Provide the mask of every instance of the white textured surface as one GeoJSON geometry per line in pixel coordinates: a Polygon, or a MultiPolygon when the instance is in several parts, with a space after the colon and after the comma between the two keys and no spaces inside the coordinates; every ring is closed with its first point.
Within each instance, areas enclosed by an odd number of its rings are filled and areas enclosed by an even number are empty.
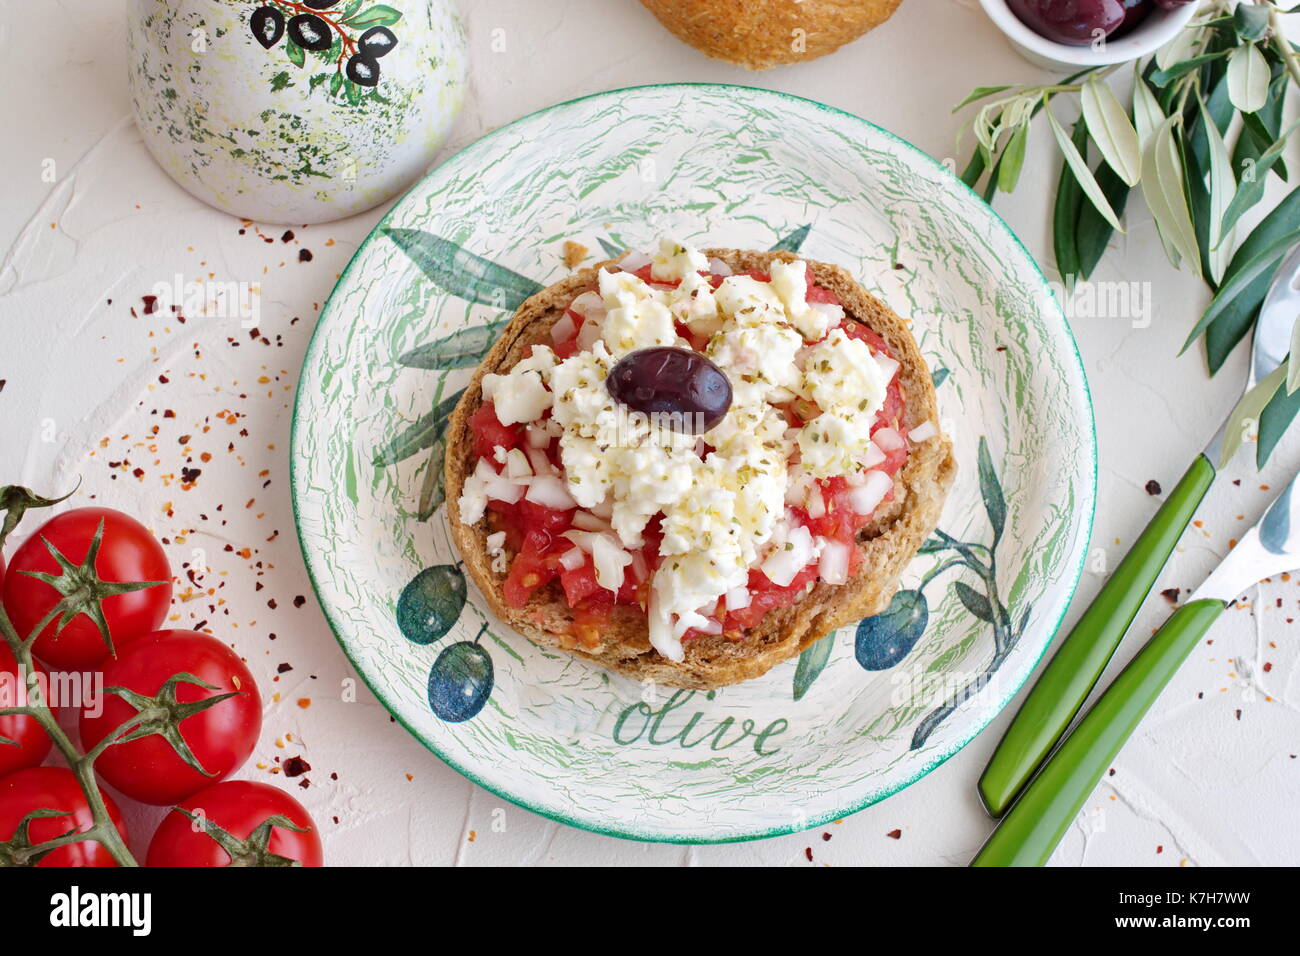
{"type": "MultiPolygon", "coordinates": [[[[322,825],[332,864],[766,863],[816,863],[961,864],[989,830],[973,787],[1007,714],[959,755],[911,789],[826,830],[740,846],[696,848],[639,845],[579,833],[506,805],[460,778],[405,734],[362,689],[355,704],[340,699],[348,669],[311,597],[294,536],[287,488],[288,411],[303,350],[322,299],[378,213],[298,231],[295,241],[268,243],[182,193],[149,159],[127,117],[121,5],[81,0],[34,4],[0,2],[0,76],[23,94],[8,101],[0,214],[0,381],[0,440],[7,452],[4,479],[50,491],[83,479],[80,494],[138,514],[168,542],[172,563],[207,562],[200,583],[216,593],[176,605],[176,627],[204,622],[248,657],[268,700],[264,738],[244,775],[265,780],[277,757],[303,756],[312,766],[300,796],[322,825]],[[262,283],[260,343],[233,318],[130,316],[153,285],[177,275],[262,283]],[[202,474],[191,490],[180,488],[185,434],[202,474]]],[[[1250,608],[1232,611],[1183,669],[1096,793],[1054,859],[1061,864],[1297,863],[1300,859],[1300,828],[1292,811],[1300,791],[1300,657],[1292,615],[1300,616],[1300,591],[1294,581],[1266,584],[1246,596],[1250,608]]],[[[938,156],[951,155],[958,122],[947,110],[974,85],[1044,76],[1012,54],[972,1],[910,0],[883,29],[829,59],[757,76],[706,60],[668,36],[634,0],[477,0],[468,5],[473,92],[454,139],[460,145],[530,110],[598,90],[650,82],[698,80],[773,86],[861,114],[938,156]]],[[[1154,477],[1168,490],[1234,399],[1244,353],[1211,383],[1198,356],[1173,353],[1206,299],[1203,285],[1167,266],[1139,202],[1097,279],[1152,282],[1152,323],[1141,329],[1122,319],[1078,319],[1075,325],[1097,407],[1101,462],[1095,557],[1115,562],[1154,507],[1142,486],[1154,477]]],[[[1243,456],[1220,482],[1157,588],[1193,587],[1267,502],[1264,490],[1300,463],[1300,441],[1292,440],[1260,477],[1243,456]]],[[[1047,195],[1058,165],[1042,131],[1036,130],[1021,190],[998,206],[1036,254],[1048,259],[1047,195]]],[[[1135,638],[1158,625],[1169,605],[1157,594],[1134,626],[1135,638]]],[[[1091,595],[1101,578],[1086,573],[1080,594],[1091,595]]]]}

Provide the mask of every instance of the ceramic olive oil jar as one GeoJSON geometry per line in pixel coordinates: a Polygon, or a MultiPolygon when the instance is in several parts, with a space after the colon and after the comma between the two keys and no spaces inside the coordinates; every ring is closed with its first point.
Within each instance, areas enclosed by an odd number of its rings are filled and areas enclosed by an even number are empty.
{"type": "Polygon", "coordinates": [[[450,0],[130,0],[128,29],[130,84],[136,121],[150,152],[176,181],[201,200],[240,217],[269,223],[306,224],[348,217],[383,202],[409,186],[429,165],[445,140],[465,97],[467,56],[465,34],[450,0]]]}

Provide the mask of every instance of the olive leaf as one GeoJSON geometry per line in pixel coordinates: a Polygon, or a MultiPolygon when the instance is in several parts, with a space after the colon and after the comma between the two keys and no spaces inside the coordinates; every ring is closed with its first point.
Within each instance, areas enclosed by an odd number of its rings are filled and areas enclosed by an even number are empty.
{"type": "MultiPolygon", "coordinates": [[[[1091,275],[1104,254],[1114,230],[1096,209],[1089,203],[1081,205],[1076,231],[1075,241],[1080,276],[1085,279],[1091,275]]],[[[1131,189],[1107,163],[1101,163],[1094,172],[1098,183],[1117,216],[1123,216],[1131,189]]]]}
{"type": "Polygon", "coordinates": [[[1166,117],[1154,95],[1144,79],[1138,73],[1134,81],[1134,121],[1140,149],[1144,154],[1157,131],[1165,121],[1166,117]]]}
{"type": "Polygon", "coordinates": [[[384,227],[383,231],[416,263],[428,278],[451,294],[472,302],[496,307],[506,311],[515,311],[526,299],[543,290],[541,285],[443,238],[419,230],[384,227]]]}
{"type": "Polygon", "coordinates": [[[961,602],[972,615],[979,619],[988,623],[993,623],[994,615],[992,607],[988,598],[963,581],[953,581],[953,589],[961,602]]]}
{"type": "Polygon", "coordinates": [[[392,26],[402,19],[402,14],[392,7],[384,4],[376,4],[359,13],[349,17],[344,21],[347,25],[360,29],[378,26],[392,26]]]}
{"type": "Polygon", "coordinates": [[[1161,234],[1168,240],[1173,250],[1199,274],[1200,270],[1200,254],[1186,194],[1182,161],[1174,135],[1174,128],[1180,117],[1173,116],[1166,119],[1154,135],[1144,156],[1142,180],[1143,193],[1161,234]]]}
{"type": "Polygon", "coordinates": [[[1244,113],[1254,113],[1266,104],[1271,76],[1271,71],[1267,62],[1257,46],[1252,43],[1235,48],[1228,56],[1227,78],[1230,98],[1234,106],[1244,113]]]}
{"type": "Polygon", "coordinates": [[[427,370],[447,370],[468,368],[477,366],[505,326],[506,320],[499,321],[458,331],[435,341],[405,352],[398,359],[398,364],[408,367],[427,370]]]}
{"type": "Polygon", "coordinates": [[[989,96],[1000,93],[1012,88],[1009,84],[1001,86],[981,86],[977,87],[960,103],[952,109],[951,113],[956,113],[965,107],[989,96]]]}
{"type": "Polygon", "coordinates": [[[1256,452],[1256,460],[1258,468],[1263,468],[1274,450],[1295,418],[1300,414],[1300,391],[1289,393],[1283,388],[1279,388],[1260,416],[1256,452]]]}
{"type": "Polygon", "coordinates": [[[824,669],[828,661],[835,642],[835,635],[833,633],[814,643],[800,654],[793,681],[793,699],[797,701],[803,698],[813,683],[824,669]]]}
{"type": "Polygon", "coordinates": [[[1018,182],[1023,166],[1026,153],[1029,125],[1027,120],[1014,130],[1003,152],[999,165],[998,186],[1002,191],[1010,193],[1014,190],[1018,182]]]}
{"type": "Polygon", "coordinates": [[[396,464],[423,450],[433,447],[445,432],[448,420],[464,390],[461,390],[439,402],[436,407],[390,440],[374,457],[373,464],[380,467],[396,464]]]}
{"type": "Polygon", "coordinates": [[[780,239],[776,244],[772,246],[770,251],[786,251],[794,253],[799,252],[811,231],[811,224],[805,224],[780,239]]]}
{"type": "Polygon", "coordinates": [[[1221,279],[1229,261],[1232,243],[1224,239],[1231,233],[1225,233],[1223,227],[1226,211],[1236,184],[1227,147],[1217,125],[1211,116],[1205,103],[1201,101],[1200,108],[1203,131],[1208,143],[1209,182],[1206,186],[1208,193],[1208,239],[1210,274],[1216,282],[1221,279]]]}
{"type": "Polygon", "coordinates": [[[1270,25],[1269,7],[1265,5],[1245,3],[1239,3],[1233,13],[1233,24],[1236,35],[1242,40],[1251,43],[1263,39],[1268,32],[1270,25]]]}
{"type": "Polygon", "coordinates": [[[1289,354],[1287,366],[1286,391],[1288,395],[1295,393],[1300,386],[1300,317],[1293,324],[1289,347],[1289,354]]]}
{"type": "Polygon", "coordinates": [[[1251,175],[1243,178],[1224,214],[1223,226],[1225,230],[1231,229],[1245,212],[1259,202],[1265,193],[1267,171],[1280,159],[1291,134],[1300,126],[1300,119],[1288,126],[1275,142],[1263,152],[1254,164],[1251,175]]]}
{"type": "Polygon", "coordinates": [[[1064,129],[1056,118],[1049,106],[1046,111],[1053,132],[1066,161],[1086,196],[1116,231],[1124,232],[1123,228],[1088,166],[1064,129]]]}
{"type": "Polygon", "coordinates": [[[1224,435],[1223,445],[1218,468],[1223,469],[1234,456],[1249,433],[1258,429],[1261,416],[1265,408],[1286,380],[1287,366],[1280,366],[1244,395],[1230,414],[1224,435]]]}
{"type": "MultiPolygon", "coordinates": [[[[1077,230],[1084,204],[1084,193],[1068,162],[1063,160],[1058,185],[1053,216],[1053,244],[1058,271],[1068,290],[1083,273],[1078,250],[1077,230]]],[[[1071,139],[1078,150],[1084,150],[1087,144],[1087,129],[1085,121],[1081,118],[1075,125],[1071,139]]]]}
{"type": "Polygon", "coordinates": [[[1084,83],[1081,93],[1082,114],[1091,137],[1106,161],[1129,187],[1137,184],[1141,174],[1141,152],[1137,133],[1126,111],[1107,83],[1095,75],[1084,83]]]}
{"type": "Polygon", "coordinates": [[[1189,335],[1180,352],[1185,351],[1200,335],[1255,279],[1274,268],[1293,242],[1291,235],[1286,235],[1267,246],[1248,263],[1233,271],[1230,278],[1225,281],[1207,309],[1189,335]]]}
{"type": "Polygon", "coordinates": [[[993,532],[993,549],[998,545],[1005,526],[1007,510],[1004,494],[994,466],[986,437],[981,435],[978,451],[978,468],[981,493],[993,532]]]}

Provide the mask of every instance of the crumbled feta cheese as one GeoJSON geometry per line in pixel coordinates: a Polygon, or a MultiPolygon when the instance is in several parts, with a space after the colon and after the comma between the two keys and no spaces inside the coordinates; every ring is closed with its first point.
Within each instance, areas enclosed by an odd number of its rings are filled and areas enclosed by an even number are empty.
{"type": "Polygon", "coordinates": [[[773,321],[780,322],[785,321],[785,307],[781,299],[771,285],[746,275],[738,275],[725,278],[714,294],[719,309],[727,316],[735,319],[739,324],[750,325],[773,321]]]}
{"type": "Polygon", "coordinates": [[[689,274],[709,270],[708,258],[695,247],[664,237],[660,242],[659,252],[653,257],[651,275],[653,279],[665,282],[680,280],[689,274]]]}
{"type": "Polygon", "coordinates": [[[521,360],[505,375],[487,374],[482,381],[482,391],[485,399],[493,402],[498,420],[505,425],[531,422],[539,418],[552,405],[552,396],[546,385],[545,377],[555,366],[557,359],[553,351],[545,345],[534,345],[529,356],[521,360]]]}
{"type": "Polygon", "coordinates": [[[677,335],[672,313],[664,303],[650,298],[637,298],[632,292],[619,292],[616,297],[617,305],[609,309],[601,325],[602,337],[613,356],[621,357],[635,350],[660,346],[690,346],[677,335]]]}
{"type": "Polygon", "coordinates": [[[775,391],[781,388],[791,392],[801,386],[802,376],[794,359],[804,344],[800,335],[784,325],[765,324],[754,326],[737,326],[729,323],[723,331],[713,337],[707,348],[707,355],[727,376],[733,388],[733,401],[746,406],[773,400],[775,391]]]}
{"type": "Polygon", "coordinates": [[[866,416],[846,415],[836,412],[825,412],[810,421],[800,430],[797,441],[803,467],[814,477],[831,477],[858,471],[858,461],[867,456],[871,442],[870,429],[874,419],[866,416]]]}
{"type": "Polygon", "coordinates": [[[865,417],[868,421],[883,407],[889,382],[884,371],[866,342],[850,337],[841,329],[833,329],[823,342],[809,348],[803,355],[803,373],[800,394],[813,401],[824,410],[865,417]]]}

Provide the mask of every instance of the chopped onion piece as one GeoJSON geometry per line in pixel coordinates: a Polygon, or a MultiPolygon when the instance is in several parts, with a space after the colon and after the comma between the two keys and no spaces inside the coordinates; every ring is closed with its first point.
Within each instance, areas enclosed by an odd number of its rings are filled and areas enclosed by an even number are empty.
{"type": "Polygon", "coordinates": [[[868,469],[873,468],[886,460],[886,455],[873,440],[868,446],[866,452],[859,462],[863,468],[868,469]]]}
{"type": "Polygon", "coordinates": [[[625,272],[637,272],[645,266],[651,264],[653,260],[649,254],[639,250],[631,250],[617,262],[617,267],[625,272]]]}
{"type": "Polygon", "coordinates": [[[577,547],[575,547],[564,553],[560,558],[559,562],[563,568],[569,571],[575,571],[582,567],[586,561],[586,553],[577,547]]]}
{"type": "Polygon", "coordinates": [[[840,324],[845,317],[845,311],[843,306],[834,303],[816,302],[809,304],[812,309],[825,315],[828,320],[828,327],[833,328],[840,324]]]}
{"type": "Polygon", "coordinates": [[[706,618],[704,623],[696,626],[696,630],[707,635],[719,635],[723,632],[723,627],[721,622],[713,618],[706,618]]]}
{"type": "Polygon", "coordinates": [[[551,338],[553,343],[558,344],[565,342],[573,338],[576,332],[576,325],[572,317],[566,312],[551,328],[550,332],[551,338]]]}
{"type": "Polygon", "coordinates": [[[571,529],[564,532],[563,536],[571,541],[584,552],[591,553],[593,546],[593,541],[598,535],[597,533],[571,529]]]}
{"type": "Polygon", "coordinates": [[[714,257],[709,259],[708,263],[709,269],[712,274],[724,277],[734,275],[733,271],[729,265],[719,258],[714,257]]]}
{"type": "Polygon", "coordinates": [[[893,479],[883,471],[873,470],[866,473],[866,481],[860,486],[849,492],[849,505],[855,513],[865,516],[872,514],[884,498],[893,487],[893,479]]]}
{"type": "Polygon", "coordinates": [[[886,383],[892,382],[900,367],[900,363],[896,360],[884,354],[876,353],[874,357],[882,373],[886,383]]]}
{"type": "Polygon", "coordinates": [[[786,534],[784,542],[777,543],[775,548],[763,562],[760,568],[773,583],[780,587],[786,587],[816,556],[816,550],[811,534],[805,526],[798,526],[786,534]]]}
{"type": "Polygon", "coordinates": [[[526,451],[527,458],[531,466],[532,473],[539,475],[543,475],[554,474],[554,470],[548,457],[542,450],[530,446],[526,451]]]}
{"type": "Polygon", "coordinates": [[[527,494],[527,500],[557,510],[568,510],[576,507],[576,503],[569,493],[564,481],[552,475],[538,475],[530,482],[527,494]]]}
{"type": "Polygon", "coordinates": [[[726,610],[731,611],[740,610],[749,607],[752,602],[752,594],[747,587],[741,586],[728,591],[725,597],[725,604],[726,610]]]}
{"type": "Polygon", "coordinates": [[[577,336],[577,344],[580,350],[585,351],[590,350],[601,337],[602,332],[601,323],[595,320],[590,320],[584,323],[577,336]]]}
{"type": "Polygon", "coordinates": [[[819,571],[821,579],[829,584],[838,585],[846,583],[848,579],[848,570],[850,558],[850,545],[843,542],[831,540],[824,540],[822,546],[819,561],[819,571]]]}
{"type": "Polygon", "coordinates": [[[818,518],[823,517],[826,513],[826,506],[821,487],[820,485],[814,484],[808,494],[806,501],[806,509],[810,518],[818,518]]]}
{"type": "Polygon", "coordinates": [[[534,424],[529,424],[526,430],[526,441],[529,447],[543,449],[549,446],[551,439],[545,428],[534,424]]]}
{"type": "Polygon", "coordinates": [[[876,445],[886,453],[906,448],[906,441],[896,429],[886,427],[877,430],[872,437],[876,445]]]}
{"type": "Polygon", "coordinates": [[[599,518],[587,511],[578,510],[573,517],[573,523],[574,527],[584,531],[597,532],[610,531],[610,524],[606,521],[599,518]]]}
{"type": "Polygon", "coordinates": [[[597,581],[602,588],[616,592],[622,587],[624,580],[624,570],[632,561],[631,556],[623,550],[617,539],[611,534],[602,533],[592,537],[592,556],[595,567],[597,581]]]}
{"type": "Polygon", "coordinates": [[[506,453],[505,472],[508,478],[514,479],[525,478],[534,474],[533,469],[529,462],[529,458],[519,449],[515,448],[506,453]]]}
{"type": "Polygon", "coordinates": [[[570,305],[571,310],[581,315],[587,320],[593,320],[598,321],[604,318],[606,310],[603,300],[598,292],[588,291],[577,297],[570,305]]]}
{"type": "Polygon", "coordinates": [[[642,551],[639,550],[632,552],[632,562],[631,567],[633,575],[633,580],[639,583],[646,580],[649,575],[648,565],[642,551]]]}
{"type": "Polygon", "coordinates": [[[908,436],[911,442],[916,443],[921,443],[929,440],[938,434],[938,430],[933,421],[928,420],[910,431],[908,436]]]}
{"type": "Polygon", "coordinates": [[[507,476],[500,474],[485,460],[480,458],[476,466],[475,475],[482,484],[483,490],[489,499],[496,500],[509,504],[516,503],[523,496],[527,483],[523,480],[511,480],[507,476]]]}

